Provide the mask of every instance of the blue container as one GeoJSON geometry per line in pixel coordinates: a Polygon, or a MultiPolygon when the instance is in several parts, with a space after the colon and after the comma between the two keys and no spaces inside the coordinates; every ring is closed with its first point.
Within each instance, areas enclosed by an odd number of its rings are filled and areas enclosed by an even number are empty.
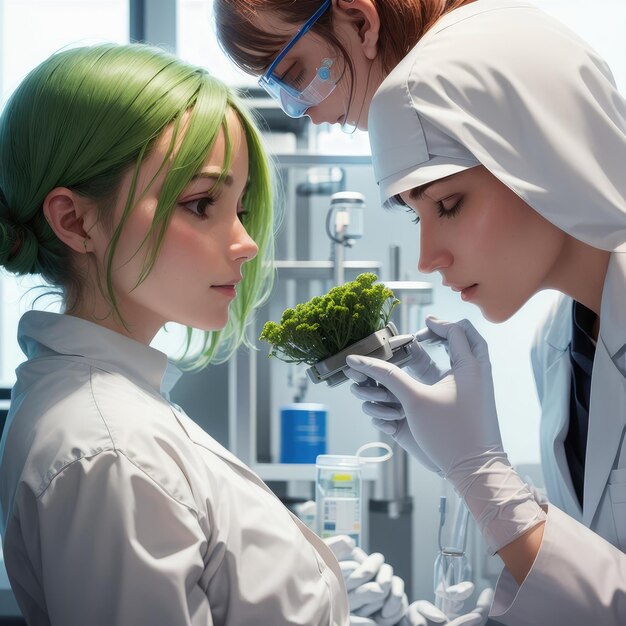
{"type": "Polygon", "coordinates": [[[310,403],[295,403],[281,407],[281,440],[280,463],[309,463],[314,464],[318,455],[326,453],[326,426],[327,410],[324,404],[310,403]]]}

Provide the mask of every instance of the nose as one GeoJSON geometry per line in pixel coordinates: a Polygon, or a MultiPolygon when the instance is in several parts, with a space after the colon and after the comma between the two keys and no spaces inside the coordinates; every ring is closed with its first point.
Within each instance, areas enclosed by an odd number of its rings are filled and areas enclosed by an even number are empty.
{"type": "Polygon", "coordinates": [[[245,262],[249,261],[256,257],[258,250],[258,246],[252,237],[248,233],[240,219],[237,218],[234,228],[233,239],[230,248],[231,255],[233,259],[245,262]]]}
{"type": "Polygon", "coordinates": [[[432,231],[424,227],[424,219],[420,224],[420,253],[418,263],[418,270],[422,273],[426,274],[449,267],[453,260],[452,254],[448,247],[441,242],[432,231]]]}
{"type": "Polygon", "coordinates": [[[309,107],[305,112],[305,116],[309,117],[314,125],[319,125],[326,121],[322,119],[322,116],[318,110],[317,111],[318,107],[309,107]]]}

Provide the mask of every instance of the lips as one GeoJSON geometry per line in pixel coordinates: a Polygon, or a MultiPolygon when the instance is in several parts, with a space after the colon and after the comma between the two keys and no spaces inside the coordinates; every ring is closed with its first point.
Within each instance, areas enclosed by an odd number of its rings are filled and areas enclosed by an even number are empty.
{"type": "Polygon", "coordinates": [[[214,287],[228,287],[232,288],[236,287],[238,283],[240,283],[242,279],[241,277],[237,277],[224,283],[212,285],[214,287]]]}
{"type": "Polygon", "coordinates": [[[474,286],[475,284],[476,283],[465,285],[457,285],[444,282],[443,281],[443,285],[450,288],[452,291],[457,292],[461,292],[464,290],[474,286]]]}
{"type": "Polygon", "coordinates": [[[449,287],[452,291],[460,293],[462,301],[471,301],[474,297],[479,285],[476,283],[470,284],[465,286],[461,285],[451,284],[444,282],[443,285],[449,287]]]}
{"type": "Polygon", "coordinates": [[[225,296],[229,298],[235,298],[237,294],[235,285],[215,285],[211,287],[212,290],[225,296]]]}

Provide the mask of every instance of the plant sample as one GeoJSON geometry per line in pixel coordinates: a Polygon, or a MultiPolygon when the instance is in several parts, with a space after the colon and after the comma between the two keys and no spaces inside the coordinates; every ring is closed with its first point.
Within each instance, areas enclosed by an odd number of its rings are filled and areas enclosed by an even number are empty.
{"type": "Polygon", "coordinates": [[[271,344],[270,357],[274,356],[288,363],[303,363],[313,365],[337,353],[354,343],[383,328],[388,322],[392,311],[399,302],[394,296],[392,291],[380,283],[374,284],[379,278],[373,273],[362,273],[355,280],[333,288],[325,295],[317,296],[306,302],[285,310],[279,323],[270,321],[266,323],[259,338],[271,344]]]}

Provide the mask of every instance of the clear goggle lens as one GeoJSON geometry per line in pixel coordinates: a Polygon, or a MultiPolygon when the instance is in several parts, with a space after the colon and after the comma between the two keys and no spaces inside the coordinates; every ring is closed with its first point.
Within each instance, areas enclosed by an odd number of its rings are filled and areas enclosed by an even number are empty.
{"type": "Polygon", "coordinates": [[[332,80],[330,69],[332,65],[332,60],[324,59],[321,66],[316,71],[315,76],[303,91],[285,83],[273,74],[265,75],[259,79],[259,84],[278,102],[285,113],[292,118],[298,118],[304,116],[309,108],[321,104],[334,90],[337,84],[332,80]]]}

